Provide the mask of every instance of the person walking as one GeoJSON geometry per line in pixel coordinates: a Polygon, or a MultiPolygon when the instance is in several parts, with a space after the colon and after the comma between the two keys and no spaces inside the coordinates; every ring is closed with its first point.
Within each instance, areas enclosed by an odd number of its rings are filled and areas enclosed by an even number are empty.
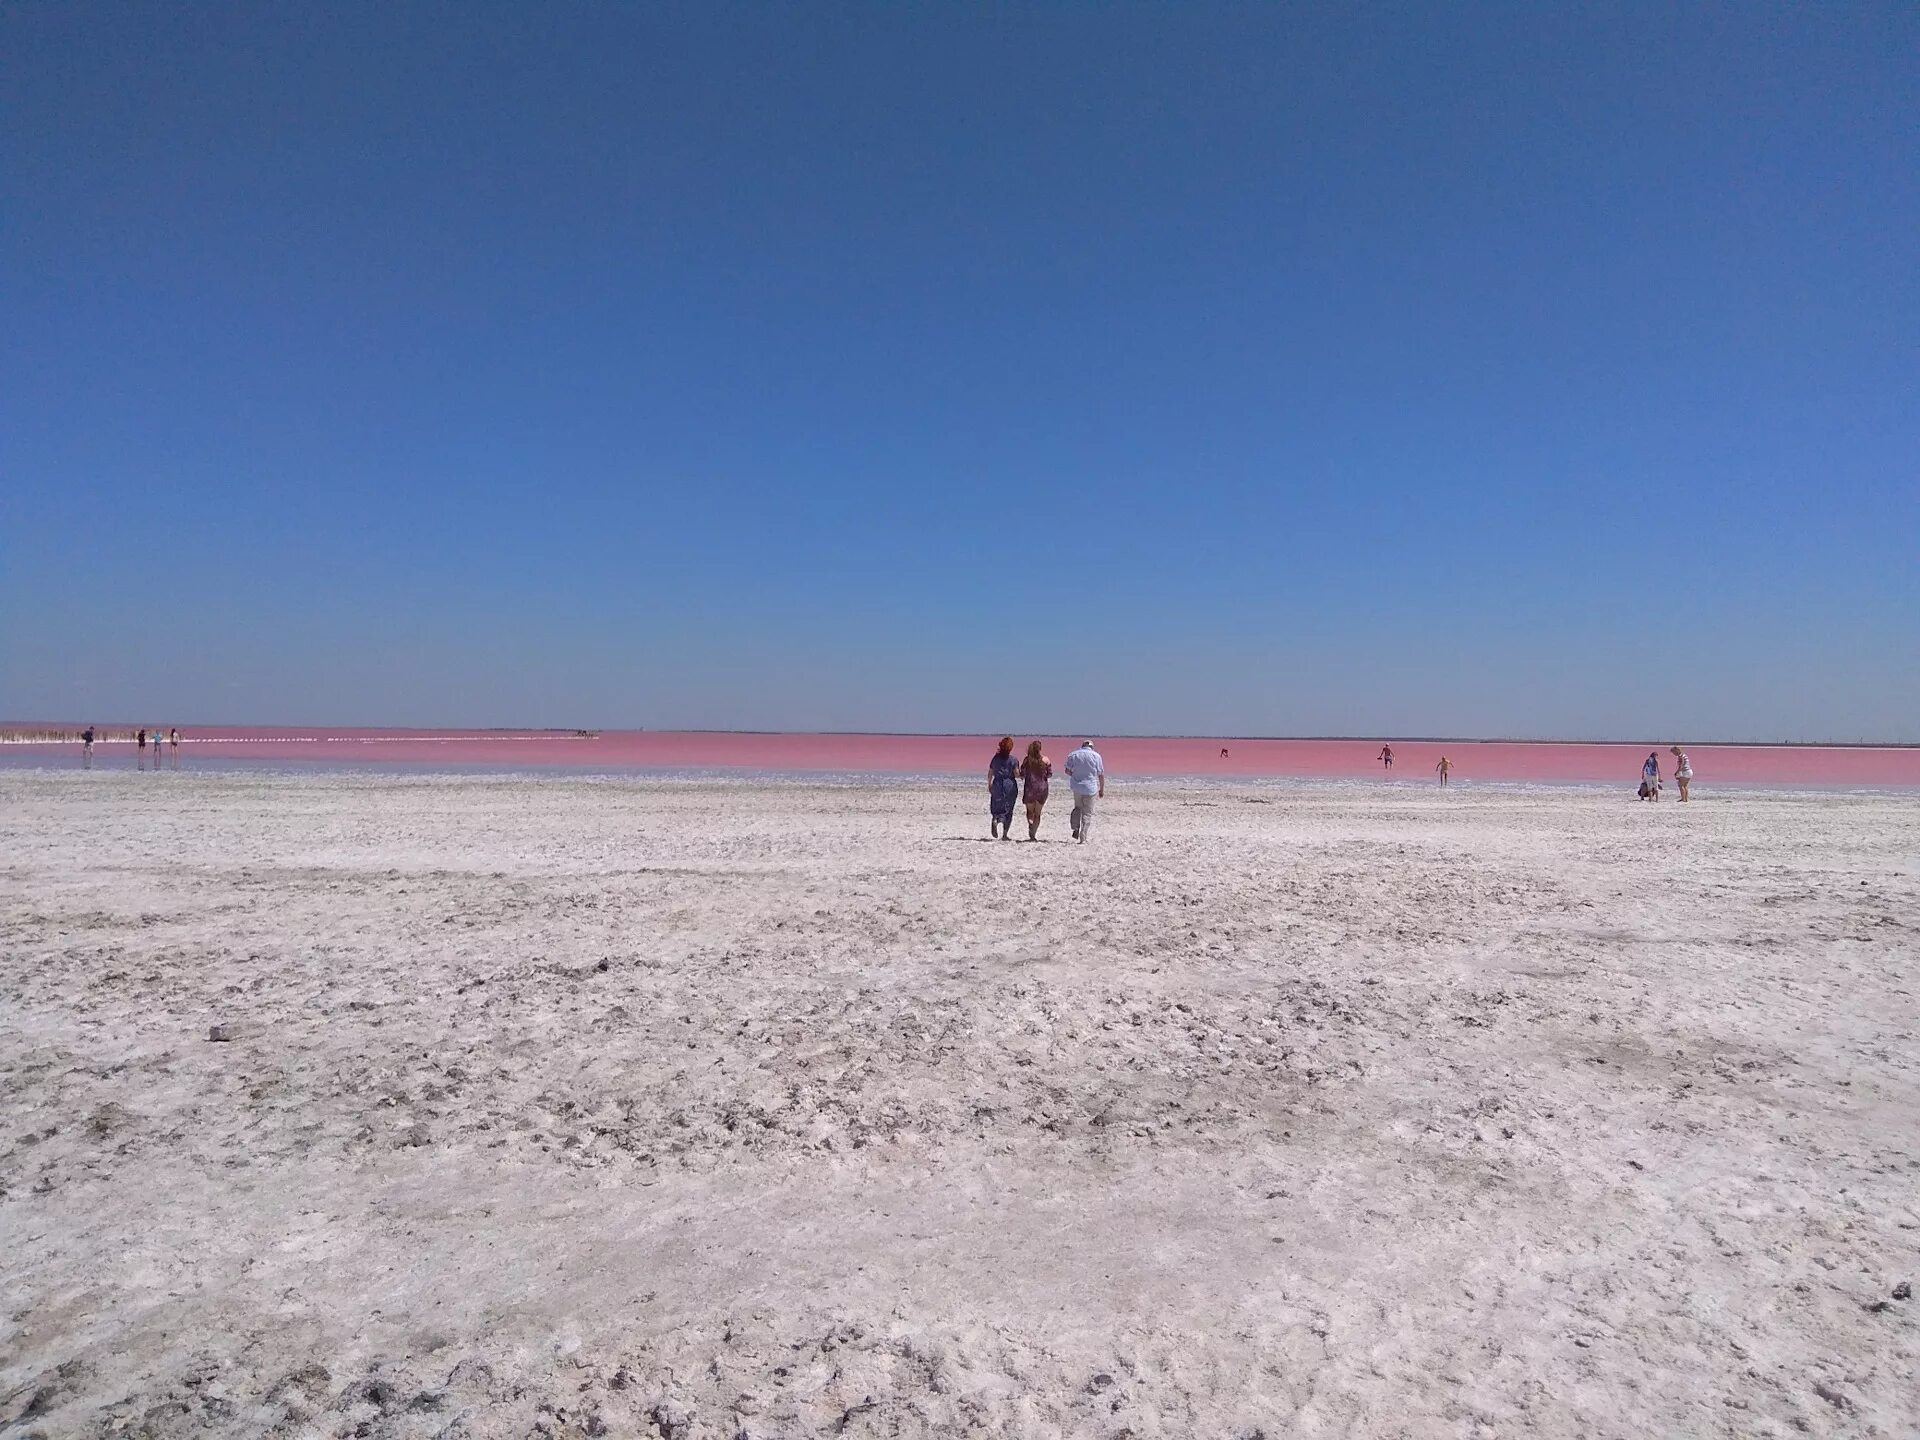
{"type": "Polygon", "coordinates": [[[1658,802],[1662,778],[1660,762],[1657,751],[1651,751],[1642,766],[1642,781],[1641,794],[1643,799],[1658,802]]]}
{"type": "Polygon", "coordinates": [[[145,727],[138,729],[136,736],[136,769],[145,770],[147,735],[145,727]]]}
{"type": "Polygon", "coordinates": [[[1009,735],[1001,739],[988,767],[990,811],[990,834],[1004,841],[1009,839],[1014,809],[1019,793],[1019,765],[1013,754],[1014,742],[1009,735]]]}
{"type": "Polygon", "coordinates": [[[93,726],[89,725],[83,731],[81,736],[83,748],[83,768],[90,769],[92,765],[96,732],[93,726]]]}
{"type": "Polygon", "coordinates": [[[1383,745],[1377,758],[1381,761],[1384,770],[1389,770],[1393,767],[1394,759],[1391,745],[1383,745]]]}
{"type": "Polygon", "coordinates": [[[1679,791],[1679,801],[1683,803],[1689,800],[1690,785],[1693,773],[1689,757],[1679,745],[1673,745],[1670,750],[1675,758],[1675,768],[1674,775],[1679,791]]]}
{"type": "Polygon", "coordinates": [[[1089,837],[1096,799],[1104,798],[1105,775],[1103,760],[1089,739],[1070,754],[1064,764],[1074,798],[1070,821],[1070,830],[1076,840],[1084,844],[1089,837]]]}
{"type": "Polygon", "coordinates": [[[1453,764],[1448,757],[1442,754],[1435,767],[1439,777],[1439,783],[1443,786],[1447,786],[1453,764]]]}
{"type": "Polygon", "coordinates": [[[1030,841],[1035,841],[1043,810],[1047,800],[1053,767],[1045,755],[1041,741],[1035,739],[1029,745],[1019,768],[1019,774],[1023,782],[1023,795],[1030,841]]]}

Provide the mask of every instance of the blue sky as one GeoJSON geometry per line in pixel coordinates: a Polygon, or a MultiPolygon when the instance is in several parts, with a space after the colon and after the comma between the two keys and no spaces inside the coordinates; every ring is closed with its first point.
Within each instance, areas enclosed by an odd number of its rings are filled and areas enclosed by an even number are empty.
{"type": "Polygon", "coordinates": [[[125,6],[64,4],[0,10],[0,716],[183,721],[1234,733],[1420,733],[1920,740],[1920,12],[1910,5],[125,6]]]}

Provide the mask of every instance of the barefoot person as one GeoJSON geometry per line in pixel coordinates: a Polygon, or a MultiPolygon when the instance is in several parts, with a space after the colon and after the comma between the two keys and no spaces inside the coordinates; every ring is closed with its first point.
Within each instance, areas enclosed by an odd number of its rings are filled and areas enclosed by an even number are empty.
{"type": "Polygon", "coordinates": [[[1450,774],[1453,764],[1448,757],[1442,755],[1438,761],[1435,768],[1439,776],[1439,783],[1443,786],[1448,785],[1450,774]]]}
{"type": "Polygon", "coordinates": [[[1674,776],[1679,790],[1679,801],[1684,803],[1689,800],[1690,785],[1693,773],[1689,757],[1679,745],[1670,747],[1675,760],[1674,776]]]}
{"type": "Polygon", "coordinates": [[[1013,754],[1013,739],[1007,735],[1000,740],[997,750],[990,760],[988,770],[990,809],[990,833],[1002,840],[1009,840],[1015,804],[1019,794],[1019,766],[1013,754]]]}
{"type": "Polygon", "coordinates": [[[1657,751],[1651,751],[1642,766],[1642,780],[1641,795],[1643,799],[1658,802],[1662,779],[1661,768],[1657,751]]]}
{"type": "Polygon", "coordinates": [[[136,769],[145,770],[147,733],[146,728],[140,728],[136,735],[136,769]]]}
{"type": "Polygon", "coordinates": [[[1389,770],[1393,767],[1394,759],[1392,747],[1384,744],[1377,758],[1381,761],[1384,770],[1389,770]]]}
{"type": "Polygon", "coordinates": [[[1030,841],[1037,840],[1037,832],[1048,793],[1053,767],[1045,755],[1040,740],[1034,740],[1029,745],[1019,768],[1030,841]]]}
{"type": "Polygon", "coordinates": [[[1069,828],[1077,841],[1085,843],[1090,833],[1096,799],[1104,797],[1104,762],[1089,740],[1085,740],[1081,747],[1071,752],[1064,764],[1074,798],[1069,828]]]}
{"type": "Polygon", "coordinates": [[[96,734],[94,727],[90,725],[83,730],[81,738],[83,746],[83,768],[91,768],[96,734]]]}
{"type": "Polygon", "coordinates": [[[169,730],[170,767],[176,771],[179,767],[180,735],[176,726],[169,730]]]}

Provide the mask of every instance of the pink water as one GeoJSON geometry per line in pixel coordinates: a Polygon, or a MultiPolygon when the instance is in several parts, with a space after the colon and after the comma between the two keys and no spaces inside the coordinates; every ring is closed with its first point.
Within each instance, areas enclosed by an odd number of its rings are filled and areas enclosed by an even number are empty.
{"type": "MultiPolygon", "coordinates": [[[[182,765],[315,762],[431,769],[456,766],[587,770],[746,770],[982,775],[997,737],[608,731],[581,737],[562,732],[430,731],[209,726],[183,732],[182,765]]],[[[1636,783],[1641,763],[1656,741],[1617,744],[1394,741],[1395,769],[1386,773],[1377,759],[1382,740],[1269,740],[1191,737],[1095,738],[1111,775],[1339,778],[1366,777],[1433,782],[1435,763],[1444,752],[1453,762],[1456,781],[1591,781],[1636,783]]],[[[1920,748],[1848,748],[1701,745],[1688,748],[1699,783],[1920,787],[1920,748]]],[[[7,745],[0,752],[16,764],[77,764],[78,745],[7,745]]],[[[96,766],[132,766],[135,747],[128,741],[100,745],[96,766]]],[[[1058,765],[1080,737],[1044,736],[1049,757],[1058,765]]],[[[1672,775],[1668,741],[1658,741],[1663,772],[1672,775]]]]}

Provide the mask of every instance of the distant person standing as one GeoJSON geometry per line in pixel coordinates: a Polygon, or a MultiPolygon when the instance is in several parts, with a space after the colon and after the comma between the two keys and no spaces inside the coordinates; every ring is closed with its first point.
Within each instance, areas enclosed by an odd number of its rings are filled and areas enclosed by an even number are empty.
{"type": "Polygon", "coordinates": [[[1089,739],[1070,754],[1064,764],[1074,798],[1070,821],[1071,834],[1082,844],[1089,838],[1096,800],[1104,797],[1105,772],[1102,758],[1089,739]]]}
{"type": "Polygon", "coordinates": [[[81,737],[83,748],[83,768],[91,769],[96,735],[95,728],[90,725],[83,730],[81,737]]]}
{"type": "Polygon", "coordinates": [[[1037,832],[1048,796],[1053,767],[1045,755],[1041,741],[1035,739],[1029,745],[1018,772],[1024,784],[1023,795],[1030,841],[1037,840],[1037,832]]]}
{"type": "Polygon", "coordinates": [[[1644,799],[1657,802],[1662,780],[1661,768],[1657,751],[1650,751],[1642,767],[1642,781],[1641,794],[1644,799]]]}
{"type": "Polygon", "coordinates": [[[145,770],[147,738],[147,731],[144,727],[137,730],[136,738],[136,769],[145,770]]]}
{"type": "Polygon", "coordinates": [[[1453,764],[1448,757],[1442,755],[1438,761],[1435,768],[1439,776],[1439,783],[1443,786],[1448,786],[1450,775],[1453,764]]]}
{"type": "Polygon", "coordinates": [[[988,770],[990,809],[990,834],[1004,841],[1009,839],[1014,809],[1019,795],[1019,765],[1013,754],[1013,739],[1007,735],[1001,739],[995,753],[990,759],[988,770]]]}
{"type": "Polygon", "coordinates": [[[177,726],[169,729],[169,740],[170,762],[171,768],[177,770],[179,766],[180,736],[177,726]]]}
{"type": "Polygon", "coordinates": [[[1689,798],[1690,783],[1693,775],[1690,759],[1681,747],[1674,745],[1670,750],[1675,759],[1674,777],[1678,786],[1680,802],[1687,802],[1689,798]]]}
{"type": "Polygon", "coordinates": [[[1384,744],[1377,758],[1381,761],[1384,770],[1389,770],[1393,767],[1394,759],[1392,747],[1384,744]]]}

